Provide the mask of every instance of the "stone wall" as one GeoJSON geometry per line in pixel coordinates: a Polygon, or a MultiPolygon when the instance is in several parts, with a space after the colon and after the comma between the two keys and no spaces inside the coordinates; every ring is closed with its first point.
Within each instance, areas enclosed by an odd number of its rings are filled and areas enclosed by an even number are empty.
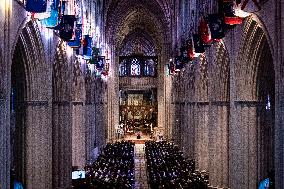
{"type": "MultiPolygon", "coordinates": [[[[277,77],[280,82],[278,65],[282,62],[274,58],[284,55],[278,51],[278,56],[275,49],[283,39],[278,32],[283,24],[283,20],[275,19],[277,14],[274,2],[269,2],[263,5],[261,11],[246,19],[243,24],[228,32],[222,43],[216,44],[206,51],[207,68],[203,69],[203,62],[194,62],[177,75],[171,76],[174,87],[172,91],[173,114],[172,123],[174,141],[178,143],[188,157],[196,159],[197,168],[209,171],[211,184],[216,187],[244,188],[256,188],[261,180],[268,176],[269,169],[274,170],[273,161],[275,165],[276,188],[282,188],[283,168],[283,152],[279,147],[283,141],[283,132],[277,129],[283,128],[278,113],[280,104],[276,102],[283,94],[278,91],[277,77]],[[275,108],[275,131],[273,119],[265,120],[261,118],[264,114],[273,118],[273,113],[265,109],[265,101],[261,98],[263,85],[261,69],[261,65],[268,65],[272,62],[275,67],[275,84],[275,89],[268,89],[276,101],[272,108],[275,108]],[[269,153],[273,157],[274,149],[275,147],[275,159],[262,155],[269,153]],[[208,89],[204,88],[204,79],[208,80],[208,89]],[[189,74],[191,66],[195,72],[189,74]],[[266,136],[259,134],[268,131],[266,136]],[[267,51],[271,55],[264,55],[267,51]],[[191,85],[195,87],[185,87],[191,85]],[[266,145],[263,141],[267,141],[266,145]]],[[[187,25],[183,23],[183,15],[191,14],[183,6],[189,7],[187,3],[181,1],[179,18],[181,23],[177,28],[177,32],[182,37],[178,37],[178,46],[180,46],[189,34],[189,32],[196,31],[196,23],[199,18],[189,20],[187,25]]],[[[204,9],[206,13],[216,12],[216,4],[206,3],[204,8],[200,9],[201,2],[195,2],[200,14],[204,9]]],[[[195,6],[193,1],[190,6],[195,6]]],[[[271,80],[266,75],[266,80],[271,80]]],[[[264,70],[274,69],[273,67],[264,70]]]]}
{"type": "MultiPolygon", "coordinates": [[[[25,137],[23,142],[24,154],[22,154],[23,168],[23,181],[27,188],[71,188],[71,169],[73,164],[81,168],[85,165],[87,158],[87,143],[86,130],[91,127],[97,130],[105,130],[106,117],[103,117],[100,123],[91,122],[86,120],[85,115],[86,110],[85,105],[85,65],[78,62],[71,49],[62,48],[60,45],[60,39],[50,30],[40,25],[38,21],[32,21],[30,17],[21,4],[13,0],[3,0],[0,6],[0,29],[0,72],[0,125],[1,131],[0,142],[1,146],[0,165],[0,188],[10,189],[10,172],[12,168],[10,151],[13,150],[10,141],[10,114],[11,108],[10,104],[12,61],[14,55],[22,54],[21,59],[17,64],[22,64],[26,86],[23,92],[24,100],[22,104],[26,112],[24,117],[23,130],[25,137]]],[[[106,134],[102,131],[99,137],[97,135],[89,135],[91,140],[96,140],[102,147],[105,143],[106,134]]],[[[102,7],[99,7],[96,3],[96,7],[92,6],[94,15],[101,11],[102,7]]],[[[106,114],[100,110],[96,110],[104,115],[106,114]]]]}

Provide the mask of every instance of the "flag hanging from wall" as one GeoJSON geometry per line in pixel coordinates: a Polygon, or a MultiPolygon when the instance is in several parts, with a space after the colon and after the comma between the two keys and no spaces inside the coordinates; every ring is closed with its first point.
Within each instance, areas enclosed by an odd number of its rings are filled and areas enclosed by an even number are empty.
{"type": "Polygon", "coordinates": [[[221,39],[225,37],[224,28],[224,19],[223,15],[219,14],[209,14],[207,18],[208,19],[208,23],[210,28],[211,34],[212,39],[221,39]]]}
{"type": "Polygon", "coordinates": [[[223,2],[222,11],[224,15],[224,23],[228,25],[238,25],[242,23],[243,18],[242,18],[238,16],[236,16],[236,3],[232,1],[230,2],[223,2]]]}
{"type": "Polygon", "coordinates": [[[209,26],[207,22],[204,18],[201,18],[199,25],[199,33],[202,41],[204,45],[209,46],[210,46],[212,41],[211,32],[209,26]]]}
{"type": "Polygon", "coordinates": [[[58,10],[58,21],[59,19],[58,23],[59,21],[58,26],[57,24],[54,28],[53,26],[52,29],[57,30],[62,30],[64,27],[63,19],[65,10],[65,7],[66,1],[62,1],[59,5],[58,10]]]}
{"type": "Polygon", "coordinates": [[[76,19],[75,15],[63,15],[62,20],[62,27],[59,31],[60,38],[64,40],[65,41],[70,41],[68,40],[72,39],[73,34],[74,30],[74,24],[76,20],[76,19]]]}
{"type": "Polygon", "coordinates": [[[99,56],[100,54],[100,48],[94,47],[93,47],[92,51],[93,49],[93,56],[99,56]]]}
{"type": "Polygon", "coordinates": [[[75,48],[79,48],[81,47],[82,31],[82,24],[76,24],[75,35],[75,39],[69,41],[68,44],[70,47],[75,48]]]}
{"type": "Polygon", "coordinates": [[[26,11],[34,13],[41,13],[46,12],[47,6],[47,0],[26,0],[26,2],[25,7],[26,11]]]}
{"type": "Polygon", "coordinates": [[[102,71],[104,69],[105,65],[105,57],[103,56],[97,56],[99,57],[95,57],[95,61],[96,59],[95,64],[97,70],[102,71]]]}
{"type": "Polygon", "coordinates": [[[204,53],[205,51],[205,49],[203,43],[199,34],[193,34],[193,45],[194,53],[204,53]]]}
{"type": "Polygon", "coordinates": [[[47,8],[45,12],[41,13],[31,13],[31,18],[34,19],[42,20],[50,17],[51,15],[52,2],[49,0],[47,0],[47,8]]]}
{"type": "Polygon", "coordinates": [[[40,20],[41,23],[48,28],[53,28],[58,25],[59,19],[59,13],[58,8],[57,8],[53,5],[51,5],[51,10],[50,17],[40,20]]]}
{"type": "Polygon", "coordinates": [[[54,7],[54,8],[58,9],[60,2],[60,0],[53,0],[53,3],[52,3],[54,7]]]}
{"type": "Polygon", "coordinates": [[[83,41],[83,55],[85,59],[90,59],[92,56],[92,39],[89,35],[85,35],[83,41]]]}
{"type": "Polygon", "coordinates": [[[191,62],[194,58],[195,54],[194,50],[194,46],[192,37],[190,37],[190,38],[187,42],[187,56],[191,62]]]}

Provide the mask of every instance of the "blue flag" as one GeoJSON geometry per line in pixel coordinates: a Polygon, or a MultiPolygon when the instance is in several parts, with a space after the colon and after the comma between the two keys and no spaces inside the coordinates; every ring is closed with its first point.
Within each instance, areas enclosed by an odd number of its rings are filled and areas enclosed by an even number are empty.
{"type": "Polygon", "coordinates": [[[42,24],[46,26],[48,28],[53,28],[58,25],[58,20],[59,20],[58,16],[59,16],[58,8],[56,8],[54,4],[51,4],[51,13],[50,17],[40,20],[42,24]]]}
{"type": "Polygon", "coordinates": [[[53,0],[53,4],[52,2],[54,8],[58,9],[60,1],[61,0],[53,0]]]}
{"type": "Polygon", "coordinates": [[[76,19],[75,15],[64,15],[62,19],[62,28],[59,30],[60,38],[64,40],[65,41],[70,41],[68,40],[72,39],[74,27],[74,23],[76,20],[76,19]]]}
{"type": "Polygon", "coordinates": [[[89,35],[85,35],[83,42],[83,52],[84,58],[89,59],[91,58],[92,54],[92,39],[89,35]]]}
{"type": "Polygon", "coordinates": [[[96,69],[99,70],[103,70],[105,65],[105,57],[103,56],[97,56],[99,57],[95,57],[96,61],[95,66],[96,64],[96,69]]]}
{"type": "Polygon", "coordinates": [[[47,0],[26,0],[26,4],[25,7],[26,11],[36,13],[41,13],[46,12],[47,6],[47,0]]]}
{"type": "Polygon", "coordinates": [[[68,43],[69,46],[73,48],[79,48],[81,47],[82,31],[82,24],[78,24],[76,25],[75,34],[75,38],[74,40],[70,40],[68,43]]]}
{"type": "MultiPolygon", "coordinates": [[[[63,24],[63,20],[65,9],[65,7],[66,1],[61,1],[63,2],[59,5],[61,6],[57,8],[58,12],[58,20],[60,20],[60,23],[56,26],[52,28],[55,30],[60,30],[64,27],[63,24]]],[[[54,6],[56,6],[55,4],[54,6]]]]}
{"type": "Polygon", "coordinates": [[[207,18],[208,20],[209,25],[211,33],[212,40],[213,39],[223,39],[221,38],[225,37],[224,28],[224,16],[220,14],[209,14],[207,18]]]}

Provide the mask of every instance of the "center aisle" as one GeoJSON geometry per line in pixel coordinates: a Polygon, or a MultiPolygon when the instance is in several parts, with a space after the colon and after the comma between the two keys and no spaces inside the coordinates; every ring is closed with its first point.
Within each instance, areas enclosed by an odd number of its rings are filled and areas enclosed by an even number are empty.
{"type": "Polygon", "coordinates": [[[135,179],[135,189],[149,189],[147,175],[146,163],[145,154],[145,144],[135,144],[134,154],[135,172],[134,171],[135,179]]]}

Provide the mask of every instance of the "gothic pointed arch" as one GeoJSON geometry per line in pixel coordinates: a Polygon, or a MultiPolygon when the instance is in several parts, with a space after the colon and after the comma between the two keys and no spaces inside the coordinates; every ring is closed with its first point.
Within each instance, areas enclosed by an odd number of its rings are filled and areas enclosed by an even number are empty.
{"type": "Polygon", "coordinates": [[[243,33],[239,52],[235,67],[235,79],[234,84],[236,92],[234,99],[234,108],[235,114],[232,119],[241,120],[237,123],[233,123],[230,132],[230,148],[233,159],[230,159],[230,169],[235,171],[230,177],[231,187],[236,187],[241,179],[245,178],[240,175],[246,172],[249,176],[242,186],[248,188],[256,187],[261,180],[267,177],[270,173],[275,172],[274,165],[274,123],[275,79],[275,74],[272,50],[269,44],[270,43],[264,28],[252,18],[247,18],[243,26],[243,33]],[[242,164],[239,168],[233,165],[233,161],[242,164]],[[240,144],[243,148],[236,149],[240,144]],[[242,151],[245,149],[249,149],[249,151],[242,151]],[[242,133],[240,136],[237,132],[242,133]],[[269,101],[269,108],[267,107],[269,101]]]}
{"type": "Polygon", "coordinates": [[[46,188],[52,188],[51,183],[52,176],[50,168],[51,166],[51,138],[46,136],[51,136],[51,130],[49,129],[50,123],[48,120],[49,104],[50,97],[48,80],[50,79],[48,70],[49,66],[46,62],[43,43],[42,42],[39,29],[36,22],[30,21],[25,24],[20,33],[14,49],[11,70],[12,82],[11,88],[12,93],[11,98],[15,100],[11,106],[11,118],[13,121],[11,129],[12,148],[13,154],[11,168],[15,170],[16,177],[28,188],[32,189],[37,187],[46,188]],[[46,166],[46,171],[42,173],[42,166],[46,166]]]}

